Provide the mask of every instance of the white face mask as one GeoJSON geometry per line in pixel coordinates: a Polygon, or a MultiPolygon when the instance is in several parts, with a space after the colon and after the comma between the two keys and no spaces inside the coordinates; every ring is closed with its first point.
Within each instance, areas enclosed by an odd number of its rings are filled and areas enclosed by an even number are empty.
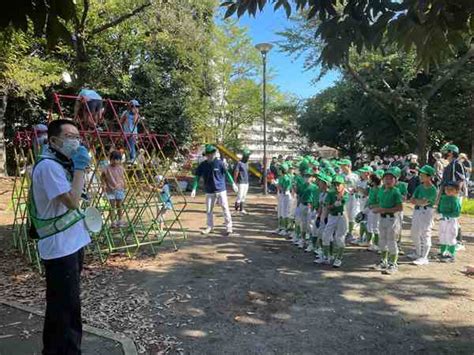
{"type": "Polygon", "coordinates": [[[80,145],[80,139],[75,139],[67,138],[63,140],[63,142],[62,147],[58,149],[64,155],[69,158],[79,149],[80,145]]]}

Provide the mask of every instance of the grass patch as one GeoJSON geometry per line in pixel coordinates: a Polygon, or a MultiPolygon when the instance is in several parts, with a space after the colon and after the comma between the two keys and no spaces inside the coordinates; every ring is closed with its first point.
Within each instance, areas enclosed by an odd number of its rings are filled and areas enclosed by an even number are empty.
{"type": "Polygon", "coordinates": [[[463,200],[461,212],[463,214],[474,215],[474,199],[469,199],[465,198],[463,200]]]}

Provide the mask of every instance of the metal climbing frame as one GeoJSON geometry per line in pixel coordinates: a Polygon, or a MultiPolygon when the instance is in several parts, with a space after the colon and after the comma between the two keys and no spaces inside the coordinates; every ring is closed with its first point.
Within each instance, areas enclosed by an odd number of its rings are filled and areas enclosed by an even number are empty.
{"type": "MultiPolygon", "coordinates": [[[[94,118],[85,101],[77,96],[53,94],[53,106],[49,113],[49,121],[60,118],[73,120],[79,127],[83,143],[88,148],[92,158],[90,168],[86,172],[86,183],[83,207],[94,206],[101,211],[104,221],[102,232],[91,235],[93,242],[89,248],[104,263],[111,253],[123,252],[131,257],[144,247],[148,247],[153,254],[157,253],[157,248],[165,239],[169,239],[176,250],[176,238],[186,238],[186,232],[181,223],[180,218],[187,204],[185,197],[178,182],[174,168],[179,151],[172,136],[168,134],[159,134],[151,132],[144,121],[140,121],[138,134],[126,133],[119,114],[127,109],[128,102],[107,99],[102,101],[104,110],[94,118]],[[126,193],[122,206],[125,227],[113,227],[111,218],[114,210],[107,198],[101,175],[112,150],[122,150],[127,157],[125,165],[126,193]],[[171,209],[167,209],[162,197],[158,176],[164,177],[174,188],[171,209]],[[134,159],[130,159],[131,144],[135,145],[137,153],[134,159]],[[77,103],[79,109],[73,109],[77,103]]],[[[41,266],[36,247],[36,243],[27,236],[30,225],[27,217],[26,208],[30,183],[31,169],[38,156],[38,148],[34,131],[16,132],[15,141],[15,157],[17,164],[17,171],[12,198],[14,213],[13,244],[39,268],[41,266]]]]}

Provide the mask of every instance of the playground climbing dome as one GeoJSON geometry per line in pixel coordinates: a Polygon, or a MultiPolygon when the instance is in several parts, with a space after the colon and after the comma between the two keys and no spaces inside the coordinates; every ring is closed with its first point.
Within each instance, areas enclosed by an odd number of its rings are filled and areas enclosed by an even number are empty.
{"type": "MultiPolygon", "coordinates": [[[[186,207],[186,200],[178,182],[175,162],[179,159],[179,150],[171,134],[158,134],[150,131],[143,119],[138,122],[138,133],[127,133],[121,122],[120,114],[129,108],[129,102],[106,99],[102,100],[103,110],[99,115],[92,115],[84,98],[54,93],[53,104],[48,115],[48,122],[55,119],[70,119],[76,123],[79,128],[83,144],[89,150],[92,160],[85,177],[86,181],[81,206],[84,209],[90,206],[96,207],[101,212],[104,224],[100,232],[91,234],[92,243],[87,249],[103,262],[113,253],[125,253],[129,258],[145,247],[155,255],[161,244],[168,239],[177,250],[176,240],[186,237],[186,232],[179,219],[186,207]],[[112,226],[112,207],[107,199],[104,185],[101,179],[102,169],[108,164],[107,160],[112,150],[122,150],[128,158],[124,164],[126,180],[126,194],[123,203],[123,218],[126,222],[125,226],[120,228],[112,226]],[[166,178],[173,190],[172,204],[164,200],[161,191],[162,183],[166,178]],[[131,144],[135,144],[137,154],[131,159],[130,154],[131,144]],[[78,101],[80,106],[80,110],[73,110],[78,101]]],[[[13,233],[13,245],[36,267],[41,271],[41,264],[37,249],[37,241],[29,238],[30,222],[27,211],[28,194],[30,189],[32,168],[39,155],[40,149],[38,132],[32,129],[15,132],[14,151],[16,163],[16,175],[12,197],[12,203],[14,212],[13,233]]]]}

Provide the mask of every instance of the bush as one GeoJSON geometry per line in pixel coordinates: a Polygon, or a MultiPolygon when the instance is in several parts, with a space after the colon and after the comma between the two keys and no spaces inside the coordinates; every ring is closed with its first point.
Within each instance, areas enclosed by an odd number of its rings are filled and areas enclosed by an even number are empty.
{"type": "Polygon", "coordinates": [[[463,200],[461,212],[463,214],[474,215],[474,199],[468,199],[466,198],[463,200]]]}

